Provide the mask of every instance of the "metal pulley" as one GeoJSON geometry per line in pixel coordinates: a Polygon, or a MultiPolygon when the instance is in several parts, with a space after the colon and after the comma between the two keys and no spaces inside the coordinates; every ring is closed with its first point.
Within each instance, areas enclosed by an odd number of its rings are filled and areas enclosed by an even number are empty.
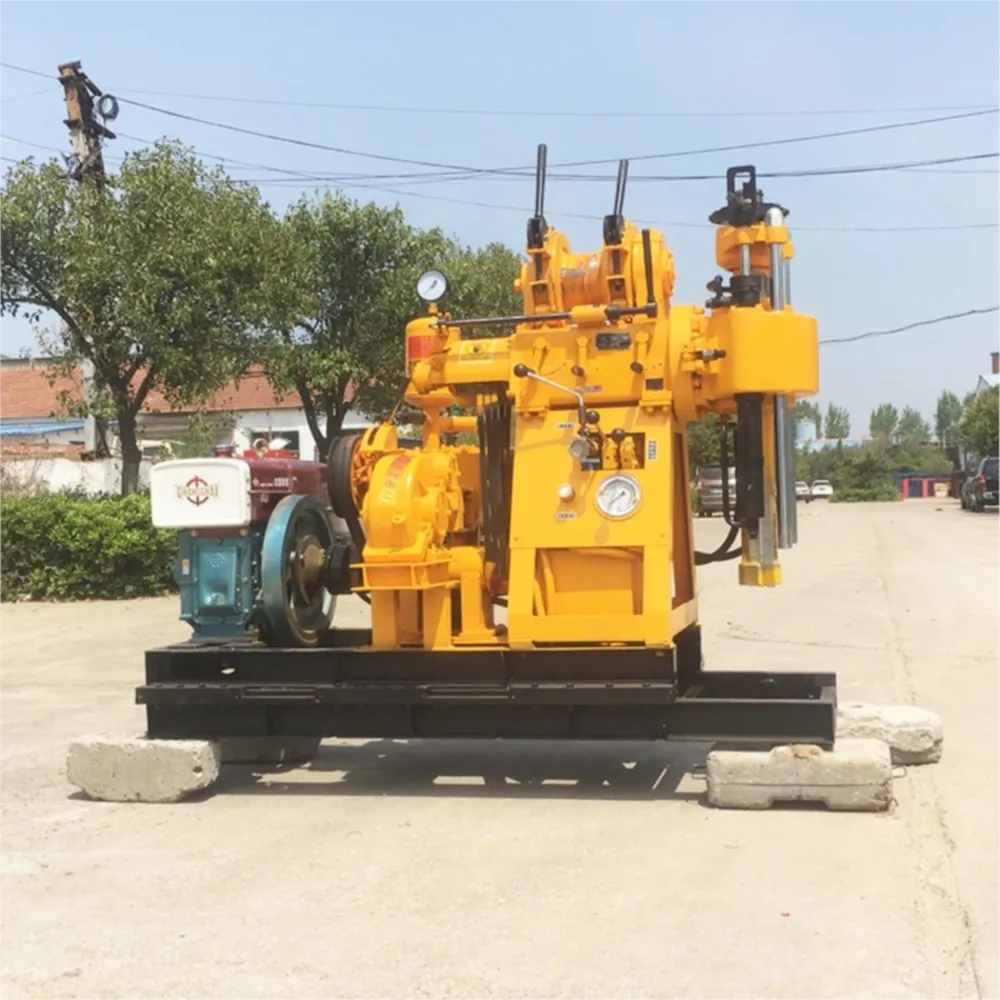
{"type": "Polygon", "coordinates": [[[263,541],[261,561],[261,599],[267,626],[267,640],[270,645],[289,647],[316,646],[324,633],[331,627],[337,598],[327,587],[326,574],[327,556],[334,544],[334,528],[327,510],[314,498],[294,495],[283,498],[276,506],[268,522],[263,541]]]}

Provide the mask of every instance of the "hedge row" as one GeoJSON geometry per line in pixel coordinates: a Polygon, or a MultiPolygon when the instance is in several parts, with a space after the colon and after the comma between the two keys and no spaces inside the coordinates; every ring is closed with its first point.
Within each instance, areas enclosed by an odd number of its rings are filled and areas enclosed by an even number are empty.
{"type": "Polygon", "coordinates": [[[883,502],[902,501],[902,496],[900,488],[891,483],[881,483],[869,486],[852,486],[835,488],[831,501],[848,503],[857,502],[883,502]]]}
{"type": "Polygon", "coordinates": [[[30,498],[7,499],[0,503],[0,600],[37,599],[116,599],[159,595],[175,587],[172,572],[178,543],[174,532],[158,530],[152,527],[149,495],[138,494],[125,497],[91,497],[69,494],[53,494],[30,498]]]}

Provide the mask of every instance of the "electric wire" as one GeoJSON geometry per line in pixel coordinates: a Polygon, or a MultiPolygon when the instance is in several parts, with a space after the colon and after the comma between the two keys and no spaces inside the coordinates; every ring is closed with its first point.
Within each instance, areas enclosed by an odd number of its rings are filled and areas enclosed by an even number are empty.
{"type": "MultiPolygon", "coordinates": [[[[474,207],[525,214],[525,206],[465,199],[399,189],[385,186],[345,181],[327,182],[322,178],[326,187],[372,190],[401,197],[409,197],[474,207]]],[[[870,233],[963,231],[1000,228],[1000,222],[914,226],[794,226],[795,232],[870,233]]],[[[228,163],[293,175],[288,181],[313,180],[317,177],[306,172],[251,163],[196,150],[198,155],[228,163]]],[[[636,218],[635,223],[670,229],[682,228],[703,229],[714,228],[707,222],[649,220],[636,218]]],[[[569,212],[552,212],[553,217],[572,218],[587,221],[603,221],[603,215],[569,212]]],[[[261,186],[285,187],[283,181],[270,178],[262,179],[232,178],[240,183],[252,183],[261,186]]],[[[58,149],[7,135],[0,135],[1,139],[66,155],[58,149]]],[[[117,133],[120,137],[148,144],[152,141],[141,137],[117,133]]],[[[106,157],[108,162],[113,162],[114,157],[106,157]]],[[[20,162],[10,158],[4,158],[10,162],[20,162]]]]}
{"type": "Polygon", "coordinates": [[[2,98],[2,103],[9,103],[36,97],[45,94],[54,93],[53,88],[49,87],[42,90],[38,90],[26,93],[18,94],[2,98]]]}
{"type": "Polygon", "coordinates": [[[849,343],[901,333],[914,329],[938,324],[945,322],[977,315],[994,313],[1000,310],[1000,304],[989,307],[972,309],[962,312],[914,322],[892,329],[868,332],[848,337],[832,338],[819,341],[820,346],[835,344],[849,343]]]}
{"type": "MultiPolygon", "coordinates": [[[[532,177],[532,167],[479,168],[357,150],[256,130],[203,118],[122,97],[119,101],[142,109],[195,123],[264,139],[379,161],[434,168],[462,175],[461,179],[486,175],[532,177]]],[[[631,162],[700,155],[782,145],[888,131],[977,117],[998,112],[998,107],[942,116],[828,132],[689,150],[680,150],[629,157],[631,162]]],[[[563,168],[617,163],[620,158],[578,161],[553,165],[563,168]]],[[[42,76],[49,75],[1,62],[5,67],[42,76]]],[[[359,179],[391,179],[388,175],[375,175],[359,179]]],[[[686,179],[715,179],[708,176],[696,175],[686,179]]],[[[440,180],[460,179],[460,176],[439,176],[440,180]]],[[[919,165],[932,165],[942,161],[921,161],[919,165]]],[[[422,179],[431,180],[431,175],[424,174],[422,179]]],[[[607,179],[590,176],[586,180],[607,179]]],[[[943,162],[960,162],[957,158],[943,162]]],[[[567,179],[555,175],[551,179],[567,179]]]]}
{"type": "MultiPolygon", "coordinates": [[[[119,88],[122,92],[149,96],[228,103],[387,113],[469,116],[479,117],[582,118],[658,118],[662,119],[808,117],[958,112],[983,110],[993,106],[988,104],[971,104],[885,108],[766,110],[689,110],[685,111],[667,110],[644,111],[626,110],[579,110],[464,108],[345,103],[164,91],[129,87],[119,88]]],[[[58,77],[51,74],[3,62],[5,68],[56,81],[58,77]]]]}
{"type": "MultiPolygon", "coordinates": [[[[915,169],[922,166],[977,161],[1000,158],[1000,150],[980,153],[913,161],[775,171],[757,171],[756,176],[761,179],[792,179],[808,177],[837,176],[915,169]]],[[[725,173],[700,174],[646,175],[630,175],[629,183],[642,182],[668,183],[675,182],[715,182],[726,179],[725,173]]],[[[307,179],[318,182],[327,182],[392,179],[394,175],[380,175],[338,176],[318,173],[307,179]]],[[[615,179],[613,175],[549,175],[549,179],[606,183],[615,179]]],[[[491,177],[490,180],[534,179],[523,175],[506,175],[500,178],[491,177]]],[[[270,183],[270,179],[243,178],[248,183],[270,183]]],[[[435,178],[431,183],[437,183],[443,180],[458,180],[470,178],[435,178]]],[[[417,186],[420,182],[414,181],[411,186],[417,186]]]]}
{"type": "MultiPolygon", "coordinates": [[[[274,141],[334,152],[339,154],[381,161],[436,168],[476,176],[484,174],[519,176],[533,178],[534,167],[473,168],[426,160],[367,152],[276,134],[203,118],[120,97],[121,103],[203,125],[274,141]]],[[[1000,109],[992,108],[984,111],[976,111],[937,117],[801,136],[796,136],[688,150],[677,150],[668,152],[627,157],[630,162],[637,162],[769,147],[896,130],[996,114],[1000,109]]],[[[612,164],[617,164],[621,157],[576,161],[552,165],[555,169],[612,164]]],[[[551,179],[562,179],[554,174],[551,179]]]]}

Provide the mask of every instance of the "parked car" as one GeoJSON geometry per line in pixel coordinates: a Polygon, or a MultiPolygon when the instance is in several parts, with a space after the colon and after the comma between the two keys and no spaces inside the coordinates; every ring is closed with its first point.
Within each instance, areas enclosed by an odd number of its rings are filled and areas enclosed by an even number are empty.
{"type": "Polygon", "coordinates": [[[796,500],[803,500],[808,503],[811,502],[812,496],[809,485],[803,481],[796,481],[795,486],[796,500]]]}
{"type": "Polygon", "coordinates": [[[821,479],[813,482],[810,488],[811,499],[817,499],[821,498],[828,499],[833,495],[833,487],[829,480],[821,479]]]}
{"type": "Polygon", "coordinates": [[[1000,501],[1000,487],[998,487],[998,468],[1000,464],[998,457],[994,456],[982,459],[975,471],[960,488],[960,504],[963,509],[980,512],[988,506],[997,506],[1000,501]]]}
{"type": "MultiPolygon", "coordinates": [[[[698,517],[706,517],[723,512],[722,477],[722,469],[720,465],[709,465],[701,468],[696,481],[698,517]]],[[[729,492],[731,509],[735,507],[735,496],[736,482],[735,469],[730,466],[729,471],[729,492]]]]}

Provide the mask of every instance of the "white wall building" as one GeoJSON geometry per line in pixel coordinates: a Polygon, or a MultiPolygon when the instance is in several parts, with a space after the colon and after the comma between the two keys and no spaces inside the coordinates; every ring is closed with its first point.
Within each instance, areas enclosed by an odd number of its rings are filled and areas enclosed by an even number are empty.
{"type": "MultiPolygon", "coordinates": [[[[82,373],[78,370],[68,378],[53,378],[46,359],[3,359],[0,363],[0,447],[4,464],[32,462],[32,476],[41,475],[53,490],[78,485],[94,491],[109,489],[107,476],[121,475],[114,460],[97,469],[97,463],[80,463],[84,439],[84,420],[65,416],[62,393],[79,400],[82,395],[82,373]],[[71,468],[82,464],[93,469],[71,468]]],[[[249,441],[282,437],[289,441],[289,448],[305,460],[318,459],[318,450],[297,394],[278,397],[259,370],[252,370],[242,380],[213,395],[197,413],[207,421],[239,430],[249,441]]],[[[144,457],[169,454],[170,446],[176,447],[187,436],[194,410],[175,410],[159,393],[152,391],[139,418],[139,435],[144,457]]],[[[352,409],[345,417],[344,429],[370,427],[372,422],[352,409]]],[[[116,438],[113,424],[108,431],[114,455],[116,438]]]]}

